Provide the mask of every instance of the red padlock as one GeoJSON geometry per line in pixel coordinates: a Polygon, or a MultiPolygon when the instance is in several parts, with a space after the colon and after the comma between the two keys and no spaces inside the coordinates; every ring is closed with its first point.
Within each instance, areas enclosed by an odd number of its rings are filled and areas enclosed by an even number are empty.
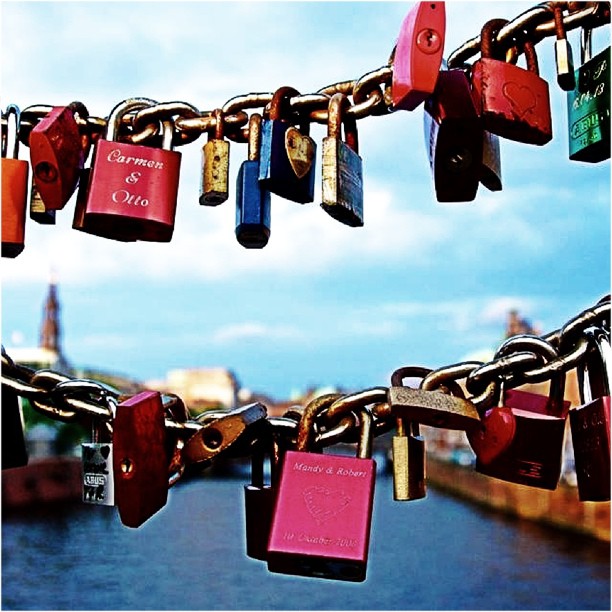
{"type": "Polygon", "coordinates": [[[444,47],[446,19],[444,2],[418,2],[410,11],[403,21],[393,57],[393,71],[391,91],[394,109],[413,110],[434,91],[441,64],[444,47]]]}
{"type": "Polygon", "coordinates": [[[2,189],[2,244],[1,253],[2,257],[14,258],[23,251],[25,244],[25,230],[28,184],[28,177],[29,165],[27,161],[18,159],[19,145],[20,111],[16,105],[10,103],[2,117],[1,175],[2,189]],[[11,114],[15,119],[15,133],[12,157],[8,157],[8,124],[11,114]]]}
{"type": "Polygon", "coordinates": [[[482,416],[482,429],[467,432],[468,440],[476,455],[476,471],[495,478],[520,484],[552,490],[556,489],[561,471],[566,419],[570,402],[563,400],[565,374],[559,374],[552,382],[549,397],[520,390],[511,390],[501,394],[501,404],[489,410],[482,416]]]}
{"type": "Polygon", "coordinates": [[[75,113],[84,119],[88,116],[87,110],[83,104],[76,102],[69,106],[55,107],[31,130],[29,138],[30,156],[36,187],[47,211],[63,209],[75,190],[86,158],[89,145],[89,136],[81,134],[75,117],[75,113]]]}
{"type": "Polygon", "coordinates": [[[590,347],[585,360],[578,369],[582,405],[569,411],[569,416],[579,497],[580,501],[609,501],[611,496],[611,452],[610,381],[612,377],[612,352],[609,338],[603,330],[594,328],[585,330],[590,347]]]}
{"type": "Polygon", "coordinates": [[[476,111],[471,94],[468,77],[462,69],[441,70],[434,92],[425,102],[424,131],[433,178],[437,202],[452,202],[471,201],[475,199],[480,180],[483,152],[483,132],[482,121],[476,111]]]}
{"type": "MultiPolygon", "coordinates": [[[[308,452],[305,444],[298,444],[298,450],[286,452],[281,473],[268,545],[268,570],[275,572],[351,581],[365,581],[372,513],[376,465],[371,456],[372,432],[372,415],[370,409],[363,406],[359,408],[361,430],[357,458],[308,452]]],[[[298,441],[309,438],[301,435],[308,420],[304,418],[307,408],[299,424],[298,441]]]]}
{"type": "Polygon", "coordinates": [[[119,103],[110,114],[106,136],[96,143],[87,192],[87,198],[83,218],[90,231],[105,237],[111,237],[119,230],[119,235],[129,235],[134,239],[146,241],[167,242],[171,240],[174,228],[177,200],[181,154],[171,150],[174,128],[170,120],[164,122],[163,149],[117,141],[122,118],[129,111],[155,105],[154,101],[144,98],[133,98],[119,103]]]}
{"type": "Polygon", "coordinates": [[[160,392],[154,391],[143,391],[118,405],[113,423],[113,466],[115,493],[115,501],[123,524],[129,527],[138,527],[166,504],[168,489],[168,472],[169,460],[166,445],[165,414],[160,392]]]}
{"type": "Polygon", "coordinates": [[[495,58],[493,36],[508,21],[501,19],[495,19],[486,23],[481,30],[481,58],[472,65],[472,87],[474,100],[478,113],[482,116],[485,129],[493,133],[508,139],[529,144],[544,145],[552,139],[552,122],[548,83],[539,76],[537,57],[533,43],[526,40],[522,44],[527,63],[527,70],[508,62],[495,58]]]}

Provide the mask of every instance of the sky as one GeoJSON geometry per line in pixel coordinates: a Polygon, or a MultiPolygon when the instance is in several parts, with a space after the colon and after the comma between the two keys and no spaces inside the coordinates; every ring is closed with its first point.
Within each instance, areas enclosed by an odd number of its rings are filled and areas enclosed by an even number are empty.
{"type": "MultiPolygon", "coordinates": [[[[473,203],[437,203],[423,136],[423,107],[358,121],[364,180],[364,228],[349,228],[332,219],[319,206],[321,190],[320,150],[326,128],[314,124],[310,130],[318,145],[315,202],[303,205],[272,196],[272,235],[264,250],[245,250],[234,237],[236,174],[246,155],[246,145],[231,143],[230,200],[215,208],[198,205],[203,137],[178,149],[182,156],[175,232],[171,243],[122,243],[71,230],[75,198],[58,215],[55,227],[27,223],[25,251],[15,259],[2,259],[2,342],[6,346],[37,346],[43,303],[52,271],[58,279],[64,353],[72,364],[108,370],[143,380],[164,378],[170,369],[220,366],[232,369],[243,387],[282,399],[312,386],[332,385],[354,390],[388,384],[392,371],[407,364],[439,368],[495,349],[503,340],[507,311],[513,307],[547,333],[610,292],[610,163],[588,164],[568,160],[566,94],[555,83],[553,38],[546,38],[537,47],[541,75],[549,82],[554,139],[544,147],[501,141],[503,191],[494,193],[481,187],[473,203]]],[[[219,107],[232,97],[252,92],[271,92],[287,84],[306,94],[336,82],[354,79],[386,64],[411,2],[1,2],[1,105],[64,104],[79,99],[93,116],[106,117],[119,101],[139,95],[162,101],[184,100],[205,111],[219,107]]],[[[448,1],[444,57],[478,33],[483,23],[494,16],[512,19],[536,2],[471,2],[448,1]]],[[[609,26],[595,30],[594,52],[609,45],[609,26]]],[[[568,33],[577,63],[580,57],[578,29],[568,33]]],[[[29,159],[29,148],[21,146],[20,158],[29,159]]]]}

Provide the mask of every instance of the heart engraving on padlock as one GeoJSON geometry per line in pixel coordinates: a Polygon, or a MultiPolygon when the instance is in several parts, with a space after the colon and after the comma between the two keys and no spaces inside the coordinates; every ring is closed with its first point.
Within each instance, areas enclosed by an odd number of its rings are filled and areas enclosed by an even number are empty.
{"type": "Polygon", "coordinates": [[[292,126],[288,128],[285,134],[285,148],[291,167],[298,178],[301,179],[309,172],[313,162],[315,153],[312,139],[308,136],[303,134],[296,128],[292,126]]]}
{"type": "Polygon", "coordinates": [[[526,86],[517,84],[516,82],[508,82],[503,87],[503,93],[506,98],[511,104],[514,111],[518,114],[521,119],[528,113],[534,110],[537,104],[536,98],[532,90],[526,86]]]}
{"type": "Polygon", "coordinates": [[[487,411],[482,420],[482,428],[472,431],[467,432],[469,442],[479,461],[483,464],[489,464],[509,447],[514,437],[516,428],[515,419],[511,409],[504,407],[497,407],[487,411]]]}
{"type": "Polygon", "coordinates": [[[332,490],[323,486],[311,486],[303,491],[304,499],[308,510],[318,524],[321,524],[338,515],[350,503],[351,499],[344,491],[338,490],[332,490]]]}

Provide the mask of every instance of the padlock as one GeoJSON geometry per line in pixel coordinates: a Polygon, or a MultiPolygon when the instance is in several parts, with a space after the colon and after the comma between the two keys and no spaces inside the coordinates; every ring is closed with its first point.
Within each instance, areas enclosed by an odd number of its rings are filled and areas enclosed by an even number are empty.
{"type": "Polygon", "coordinates": [[[610,463],[610,382],[612,374],[612,354],[609,338],[602,329],[586,329],[584,333],[588,340],[590,350],[578,370],[582,405],[569,411],[569,416],[579,497],[580,501],[609,501],[611,496],[610,487],[611,474],[610,463]]]}
{"type": "Polygon", "coordinates": [[[394,108],[400,110],[413,110],[434,91],[442,60],[445,37],[446,18],[444,2],[419,2],[413,6],[403,21],[395,49],[392,66],[392,83],[391,92],[394,108]]]}
{"type": "Polygon", "coordinates": [[[89,180],[84,215],[85,224],[92,232],[104,237],[112,237],[116,226],[120,227],[120,234],[126,234],[137,240],[161,242],[170,242],[173,233],[176,210],[181,154],[171,150],[174,128],[171,120],[163,120],[163,149],[140,145],[135,145],[118,141],[121,120],[129,111],[154,105],[154,101],[144,98],[132,98],[119,103],[110,113],[105,138],[99,138],[96,142],[89,180]]]}
{"type": "Polygon", "coordinates": [[[74,114],[85,120],[89,114],[82,103],[74,102],[68,106],[54,107],[31,131],[29,137],[30,157],[33,173],[34,181],[47,210],[60,210],[66,205],[76,188],[88,153],[89,139],[87,135],[82,135],[74,114]]]}
{"type": "Polygon", "coordinates": [[[10,103],[2,117],[1,171],[2,195],[1,201],[2,213],[2,240],[1,257],[15,258],[23,251],[25,244],[26,203],[27,199],[29,165],[27,161],[18,159],[19,147],[20,112],[16,105],[10,103]],[[9,125],[10,115],[14,116],[15,124],[14,144],[12,150],[12,157],[8,157],[9,125]]]}
{"type": "Polygon", "coordinates": [[[557,82],[560,88],[565,91],[573,91],[575,88],[575,79],[572,50],[571,46],[567,38],[566,31],[563,19],[563,9],[560,3],[553,7],[556,38],[555,43],[555,59],[557,75],[557,82]]]}
{"type": "Polygon", "coordinates": [[[19,397],[16,392],[6,385],[2,384],[1,393],[1,413],[2,463],[1,470],[12,468],[21,467],[28,464],[28,454],[24,434],[24,426],[22,410],[19,397]]]}
{"type": "Polygon", "coordinates": [[[487,410],[483,416],[481,429],[467,432],[468,441],[476,455],[476,471],[498,479],[539,488],[554,490],[557,486],[561,471],[566,419],[570,401],[564,401],[565,373],[560,373],[552,380],[548,397],[538,394],[514,389],[500,394],[500,404],[487,410]]]}
{"type": "Polygon", "coordinates": [[[351,227],[363,227],[363,177],[362,160],[358,153],[358,140],[356,119],[347,113],[351,103],[343,93],[336,93],[331,98],[328,107],[328,135],[323,140],[322,163],[322,207],[330,216],[351,227]],[[342,125],[345,132],[345,142],[341,137],[342,125]]]}
{"type": "MultiPolygon", "coordinates": [[[[268,547],[268,569],[273,572],[359,582],[365,580],[372,516],[376,463],[371,457],[372,435],[372,413],[366,405],[359,408],[360,434],[357,458],[346,456],[310,452],[301,444],[285,453],[280,477],[268,547]]],[[[298,440],[309,440],[312,436],[298,436],[298,440]]],[[[300,420],[299,429],[304,424],[300,420]]]]}
{"type": "Polygon", "coordinates": [[[47,209],[37,188],[34,177],[32,177],[30,192],[30,202],[29,215],[32,220],[40,224],[49,225],[55,225],[56,221],[56,211],[47,209]]]}
{"type": "MultiPolygon", "coordinates": [[[[418,422],[408,420],[397,416],[396,421],[397,425],[396,432],[392,439],[393,485],[393,496],[395,501],[410,501],[426,497],[426,469],[425,440],[420,434],[418,422]]],[[[391,387],[398,387],[403,386],[403,379],[413,373],[417,375],[422,373],[411,368],[401,368],[393,372],[391,379],[391,387]]]]}
{"type": "Polygon", "coordinates": [[[483,141],[482,160],[479,179],[481,184],[489,190],[494,192],[502,190],[501,154],[499,138],[496,134],[483,130],[483,141]]]}
{"type": "Polygon", "coordinates": [[[214,206],[220,205],[228,199],[229,189],[230,143],[224,139],[224,118],[222,109],[216,109],[213,113],[215,120],[215,128],[208,133],[208,140],[202,150],[203,168],[201,189],[199,201],[201,205],[214,206]]]}
{"type": "Polygon", "coordinates": [[[183,450],[183,456],[187,464],[199,464],[204,466],[219,455],[235,448],[239,450],[249,444],[257,432],[257,424],[261,425],[260,421],[264,423],[267,415],[267,410],[263,404],[256,402],[221,414],[211,419],[195,434],[188,439],[183,450]]]}
{"type": "Polygon", "coordinates": [[[239,243],[246,248],[263,248],[269,240],[271,228],[271,196],[269,191],[263,188],[259,179],[261,135],[261,127],[262,119],[260,114],[254,112],[249,119],[248,138],[248,159],[242,163],[238,173],[236,185],[236,221],[235,234],[239,243]]]}
{"type": "Polygon", "coordinates": [[[107,430],[98,423],[93,422],[91,442],[81,443],[82,474],[83,482],[83,502],[96,505],[115,506],[115,483],[113,463],[113,443],[107,430]]]}
{"type": "Polygon", "coordinates": [[[269,109],[269,118],[263,120],[260,158],[259,179],[263,188],[283,198],[300,203],[312,202],[314,198],[316,144],[307,132],[309,125],[306,121],[299,129],[293,125],[293,114],[290,110],[290,98],[299,95],[298,91],[291,87],[284,86],[278,89],[274,94],[269,109]]]}
{"type": "Polygon", "coordinates": [[[278,476],[279,446],[270,425],[264,433],[255,442],[251,450],[251,483],[244,488],[246,539],[246,555],[254,559],[261,560],[267,560],[267,547],[273,513],[278,476]],[[265,484],[265,459],[268,455],[270,468],[269,484],[265,484]]]}
{"type": "Polygon", "coordinates": [[[610,158],[610,46],[595,56],[591,57],[591,30],[583,29],[581,36],[581,65],[575,74],[576,88],[567,94],[569,151],[569,160],[596,163],[610,158]]]}
{"type": "Polygon", "coordinates": [[[483,130],[481,118],[477,114],[471,94],[468,77],[463,69],[451,69],[440,72],[434,92],[425,102],[424,131],[437,202],[460,202],[471,201],[475,199],[482,172],[483,148],[483,130]]]}
{"type": "MultiPolygon", "coordinates": [[[[393,416],[435,427],[470,431],[480,428],[480,417],[474,404],[460,395],[461,391],[457,388],[452,389],[457,395],[444,392],[440,390],[431,390],[427,388],[428,379],[424,376],[419,389],[402,386],[391,386],[388,390],[388,402],[393,416]]],[[[411,372],[412,368],[401,368],[395,372],[401,372],[401,377],[416,376],[411,372]]]]}
{"type": "Polygon", "coordinates": [[[143,391],[118,404],[113,422],[113,468],[115,483],[115,500],[122,523],[129,527],[138,527],[166,505],[168,491],[168,459],[166,447],[166,436],[164,410],[160,392],[155,391],[143,391]]]}
{"type": "Polygon", "coordinates": [[[485,23],[481,31],[481,58],[472,65],[472,92],[477,112],[482,117],[484,129],[507,139],[534,145],[544,145],[552,139],[552,124],[548,82],[539,76],[538,65],[534,44],[530,40],[525,40],[522,47],[527,63],[527,69],[495,58],[493,36],[508,21],[501,19],[495,19],[485,23]]]}

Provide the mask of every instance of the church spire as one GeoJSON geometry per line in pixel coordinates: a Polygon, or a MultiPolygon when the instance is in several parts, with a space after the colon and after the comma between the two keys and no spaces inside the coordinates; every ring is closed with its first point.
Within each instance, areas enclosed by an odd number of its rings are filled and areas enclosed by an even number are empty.
{"type": "Polygon", "coordinates": [[[57,282],[53,272],[50,279],[48,295],[43,308],[43,317],[40,334],[40,347],[46,349],[53,351],[61,356],[60,339],[60,332],[59,301],[57,295],[57,282]]]}

